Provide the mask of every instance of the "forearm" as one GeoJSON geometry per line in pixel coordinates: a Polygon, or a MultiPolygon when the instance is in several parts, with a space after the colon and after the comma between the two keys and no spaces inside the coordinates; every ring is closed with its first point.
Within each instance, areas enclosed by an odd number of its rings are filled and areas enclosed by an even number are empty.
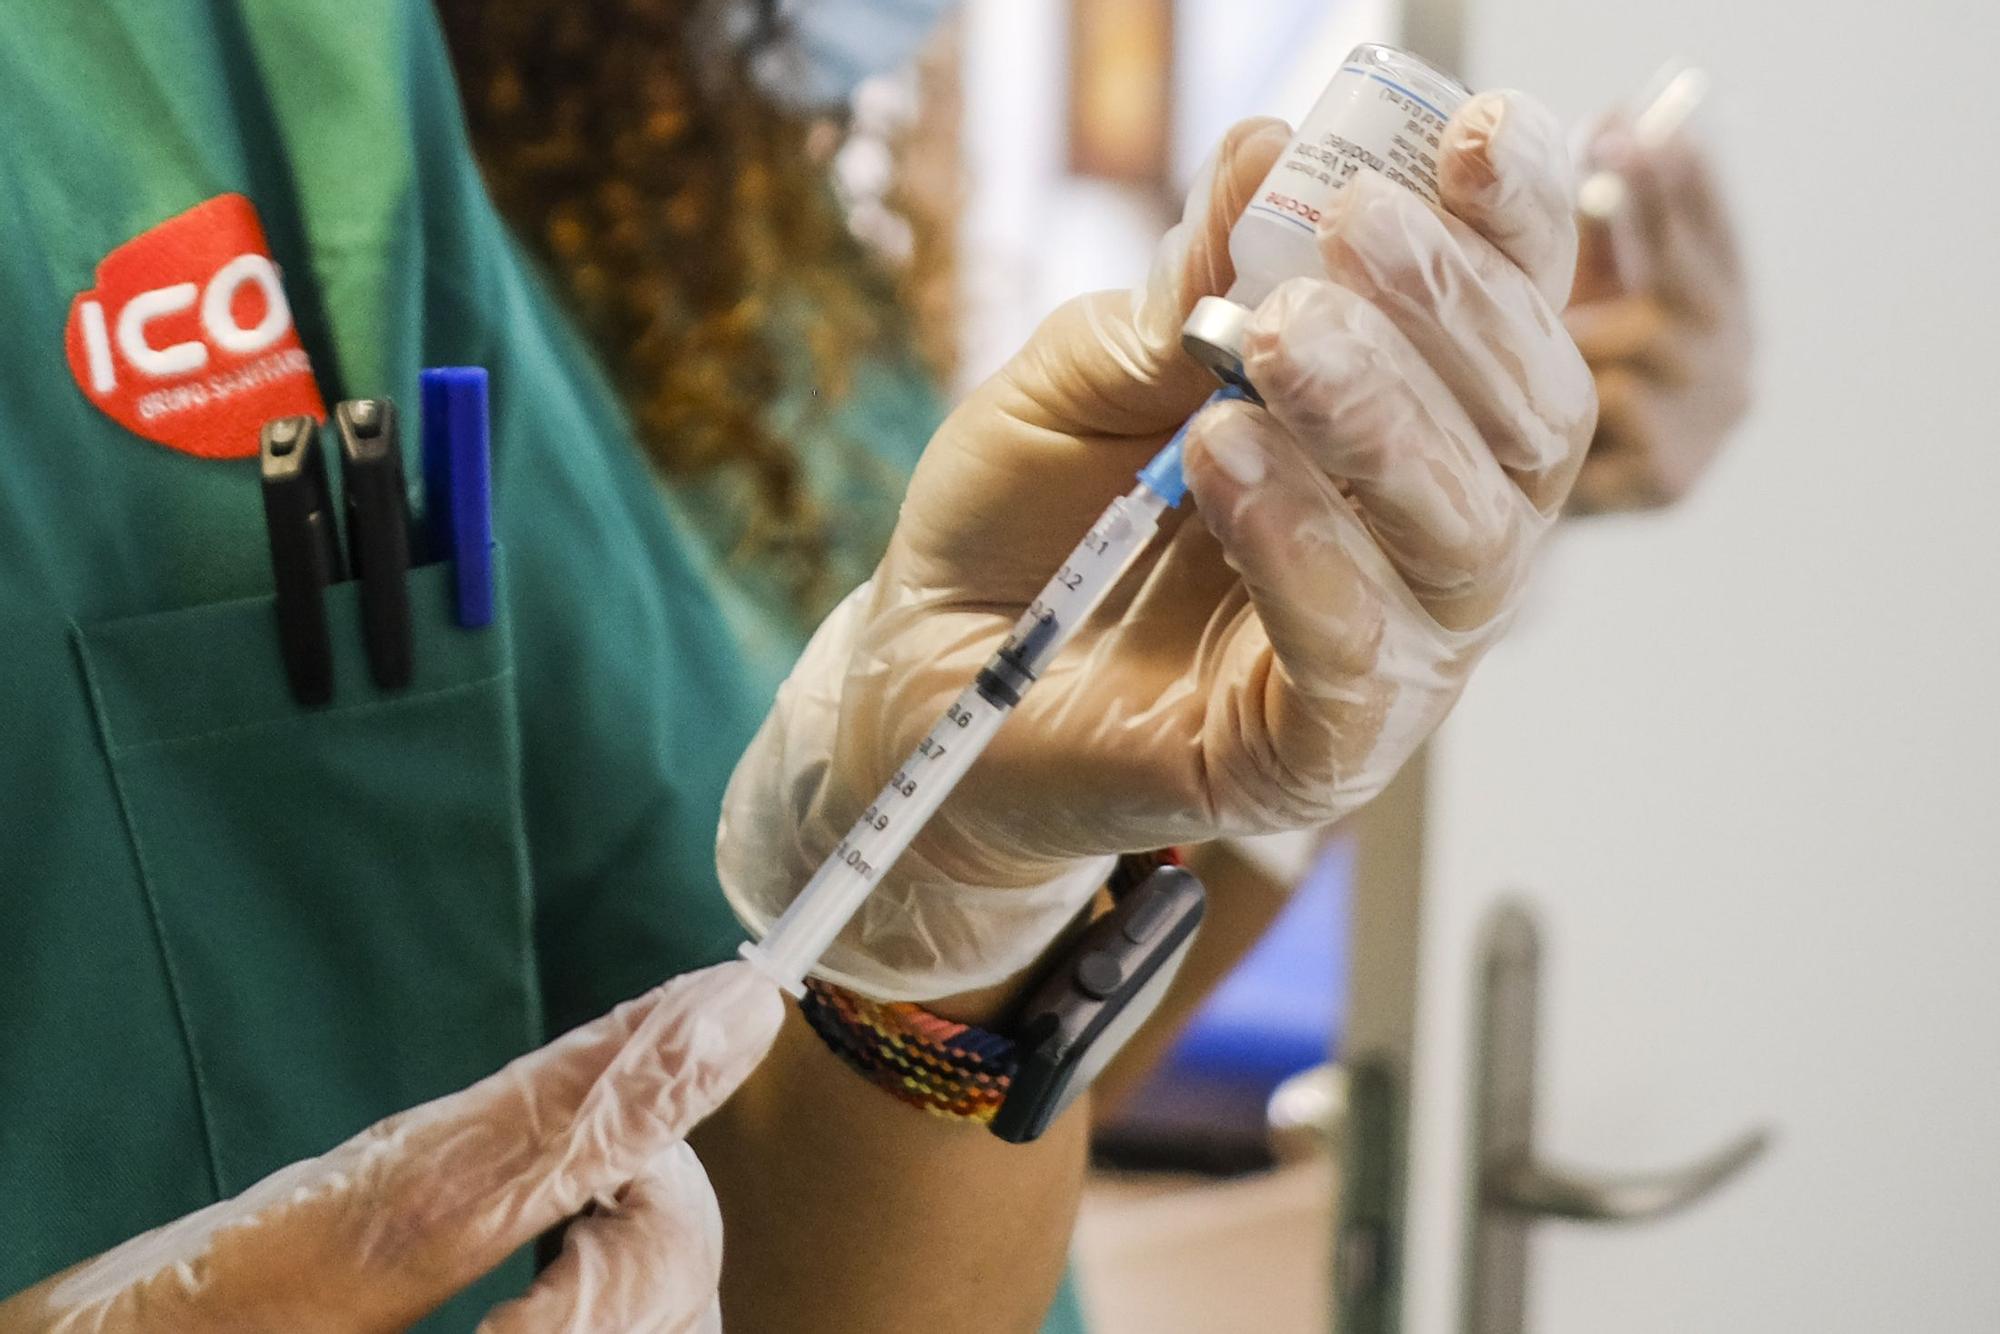
{"type": "MultiPolygon", "coordinates": [[[[808,1330],[828,1334],[926,1334],[943,1328],[970,1334],[1029,1334],[1038,1329],[1060,1281],[1075,1215],[1085,1156],[1088,1099],[1080,1100],[1035,1143],[1008,1145],[974,1123],[946,1120],[895,1100],[840,1063],[793,1009],[768,1060],[726,1107],[692,1137],[721,1200],[726,1235],[722,1293],[725,1327],[774,1334],[808,1330]]],[[[994,1017],[962,1004],[951,1012],[968,1021],[994,1017]]]]}

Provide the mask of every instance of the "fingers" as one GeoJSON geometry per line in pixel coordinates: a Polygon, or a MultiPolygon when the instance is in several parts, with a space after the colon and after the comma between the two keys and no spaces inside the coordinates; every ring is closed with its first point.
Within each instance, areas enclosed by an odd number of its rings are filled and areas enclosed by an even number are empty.
{"type": "Polygon", "coordinates": [[[1226,402],[1204,410],[1191,427],[1184,449],[1186,474],[1204,522],[1221,543],[1227,561],[1242,580],[1273,649],[1301,691],[1331,698],[1362,688],[1376,666],[1385,621],[1380,580],[1356,565],[1349,533],[1359,533],[1362,524],[1330,478],[1308,458],[1272,414],[1243,402],[1226,402]]]}
{"type": "Polygon", "coordinates": [[[1270,413],[1241,403],[1205,410],[1186,442],[1186,470],[1204,522],[1215,532],[1257,615],[1236,621],[1214,678],[1223,688],[1206,713],[1201,746],[1205,802],[1251,832],[1310,827],[1370,799],[1433,725],[1488,637],[1443,630],[1418,606],[1353,506],[1270,413]]]}
{"type": "Polygon", "coordinates": [[[134,1239],[46,1284],[49,1305],[77,1323],[137,1312],[148,1329],[270,1328],[403,1328],[424,1316],[541,1232],[640,1175],[747,1076],[774,1037],[782,1009],[775,990],[740,963],[677,979],[462,1091],[383,1121],[319,1158],[292,1164],[230,1199],[134,1239]]]}
{"type": "Polygon", "coordinates": [[[1450,629],[1472,629],[1490,620],[1513,587],[1544,522],[1500,465],[1451,391],[1406,337],[1368,301],[1334,284],[1295,279],[1262,307],[1246,341],[1246,364],[1274,415],[1317,467],[1353,498],[1358,514],[1412,593],[1436,621],[1450,629]]]}
{"type": "Polygon", "coordinates": [[[1691,345],[1679,323],[1661,303],[1642,294],[1571,306],[1562,318],[1586,364],[1599,376],[1609,367],[1630,367],[1665,385],[1685,385],[1698,378],[1691,345]]]}
{"type": "Polygon", "coordinates": [[[560,1257],[541,1273],[525,1295],[494,1310],[480,1326],[480,1334],[591,1334],[613,1330],[635,1334],[683,1334],[711,1327],[722,1260],[722,1221],[710,1183],[693,1151],[681,1143],[591,1214],[569,1225],[560,1257]]]}
{"type": "Polygon", "coordinates": [[[1631,287],[1624,258],[1628,243],[1621,241],[1615,219],[1606,220],[1580,214],[1578,221],[1578,260],[1567,311],[1583,305],[1617,299],[1630,293],[1631,287]]]}
{"type": "Polygon", "coordinates": [[[1693,251],[1725,275],[1734,275],[1740,266],[1734,228],[1707,158],[1693,139],[1678,133],[1659,145],[1631,151],[1624,166],[1637,214],[1647,227],[1666,236],[1671,230],[1687,238],[1693,251]]]}
{"type": "Polygon", "coordinates": [[[1607,168],[1618,172],[1626,184],[1628,217],[1617,220],[1636,250],[1634,266],[1642,286],[1682,316],[1702,325],[1719,322],[1740,295],[1743,275],[1734,229],[1705,158],[1692,140],[1678,135],[1659,145],[1641,145],[1616,126],[1599,139],[1594,150],[1607,168]]]}
{"type": "Polygon", "coordinates": [[[1596,436],[1572,497],[1572,509],[1579,513],[1639,510],[1663,507],[1686,497],[1720,448],[1721,433],[1695,430],[1674,409],[1674,394],[1630,367],[1610,367],[1600,373],[1601,414],[1596,436]]]}
{"type": "MultiPolygon", "coordinates": [[[[1321,228],[1321,249],[1332,284],[1301,279],[1285,285],[1264,304],[1246,332],[1248,374],[1318,477],[1352,500],[1342,527],[1363,529],[1425,613],[1445,630],[1472,630],[1495,618],[1511,597],[1547,515],[1558,509],[1581,463],[1596,413],[1590,373],[1554,312],[1575,271],[1576,241],[1567,153],[1553,117],[1519,94],[1474,98],[1448,126],[1439,164],[1442,214],[1375,172],[1360,172],[1342,192],[1321,228]]],[[[1242,461],[1279,456],[1256,429],[1240,428],[1212,437],[1209,458],[1219,469],[1232,449],[1242,461]]],[[[1281,662],[1293,667],[1278,627],[1268,627],[1281,662]]],[[[1268,583],[1298,573],[1280,562],[1264,575],[1268,583]]],[[[1256,546],[1256,523],[1227,519],[1256,546]]],[[[1231,562],[1257,559],[1230,546],[1231,562]]]]}
{"type": "Polygon", "coordinates": [[[1481,233],[1455,218],[1441,217],[1411,193],[1370,171],[1356,175],[1321,228],[1320,245],[1330,278],[1378,307],[1452,391],[1492,454],[1543,512],[1558,508],[1575,474],[1594,421],[1595,403],[1590,374],[1548,302],[1519,266],[1481,233]]]}
{"type": "Polygon", "coordinates": [[[1578,239],[1574,218],[1574,186],[1572,166],[1559,121],[1541,104],[1515,91],[1480,93],[1463,105],[1447,125],[1439,150],[1439,193],[1442,206],[1477,232],[1524,272],[1551,308],[1560,309],[1567,301],[1576,268],[1578,239]]]}
{"type": "Polygon", "coordinates": [[[459,1287],[592,1200],[631,1181],[725,1100],[760,1061],[777,1031],[783,1008],[776,990],[744,964],[730,963],[677,979],[503,1069],[469,1090],[393,1118],[353,1143],[381,1161],[359,1247],[362,1263],[434,1273],[459,1287]]]}

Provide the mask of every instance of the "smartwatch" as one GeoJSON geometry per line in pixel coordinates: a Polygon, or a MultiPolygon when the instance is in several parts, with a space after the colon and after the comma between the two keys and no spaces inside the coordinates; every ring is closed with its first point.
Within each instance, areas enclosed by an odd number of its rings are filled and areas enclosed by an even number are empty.
{"type": "Polygon", "coordinates": [[[1122,858],[1110,884],[1114,907],[1087,927],[1038,978],[1005,1023],[991,1029],[949,1021],[909,1002],[877,1002],[818,979],[808,979],[801,1007],[811,1026],[844,1061],[896,1098],[945,1117],[983,1122],[995,1136],[1015,1143],[1034,1141],[1091,1083],[1156,1009],[1188,953],[1205,910],[1204,888],[1172,853],[1122,858]]]}

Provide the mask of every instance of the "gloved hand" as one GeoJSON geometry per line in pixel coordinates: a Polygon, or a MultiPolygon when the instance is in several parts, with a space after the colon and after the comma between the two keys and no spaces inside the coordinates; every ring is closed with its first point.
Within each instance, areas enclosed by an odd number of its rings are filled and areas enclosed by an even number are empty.
{"type": "Polygon", "coordinates": [[[706,1177],[683,1137],[745,1078],[768,1049],[783,1013],[777,991],[742,964],[732,963],[674,980],[458,1093],[389,1118],[322,1156],[285,1167],[241,1194],[118,1246],[0,1304],[0,1330],[8,1334],[277,1330],[306,1334],[404,1329],[553,1225],[596,1203],[598,1210],[570,1226],[562,1253],[525,1295],[494,1310],[480,1328],[488,1334],[566,1330],[674,1331],[720,1328],[715,1306],[720,1260],[720,1216],[706,1177]]]}
{"type": "MultiPolygon", "coordinates": [[[[1034,960],[1100,883],[1107,853],[1329,823],[1378,792],[1445,714],[1476,661],[1505,625],[1538,542],[1565,499],[1595,419],[1591,377],[1559,321],[1576,260],[1569,163],[1554,119],[1519,94],[1472,98],[1446,128],[1441,153],[1442,212],[1372,171],[1354,178],[1321,226],[1322,274],[1282,284],[1254,316],[1245,362],[1269,409],[1229,403],[1202,413],[1185,452],[1197,512],[1183,511],[1009,719],[987,753],[823,961],[818,973],[883,999],[926,999],[1002,980],[1034,960]]],[[[1229,134],[1160,251],[1145,292],[1086,296],[1057,311],[1009,365],[954,412],[925,452],[882,565],[820,628],[734,776],[725,804],[718,859],[733,905],[753,932],[765,930],[1113,497],[1215,386],[1179,349],[1179,329],[1197,299],[1231,286],[1227,235],[1289,136],[1282,123],[1258,120],[1229,134]]]]}
{"type": "Polygon", "coordinates": [[[1573,512],[1650,508],[1670,503],[1688,492],[1750,406],[1752,337],[1746,288],[1733,227],[1700,149],[1683,135],[1651,148],[1633,139],[1627,119],[1613,116],[1594,136],[1587,158],[1589,168],[1617,171],[1626,184],[1624,210],[1608,222],[1584,220],[1576,289],[1564,319],[1597,378],[1601,408],[1596,435],[1572,497],[1573,512]]]}

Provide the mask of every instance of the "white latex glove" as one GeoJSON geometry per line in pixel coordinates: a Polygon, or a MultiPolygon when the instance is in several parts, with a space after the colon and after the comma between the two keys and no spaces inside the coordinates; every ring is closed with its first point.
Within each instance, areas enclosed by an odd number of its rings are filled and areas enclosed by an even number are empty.
{"type": "Polygon", "coordinates": [[[783,1014],[779,994],[745,965],[732,963],[674,980],[461,1092],[386,1119],[322,1156],[286,1167],[235,1197],[136,1238],[0,1303],[0,1332],[20,1334],[281,1330],[289,1334],[349,1334],[407,1328],[544,1231],[596,1203],[596,1211],[569,1226],[562,1254],[523,1296],[494,1310],[480,1328],[488,1334],[719,1329],[720,1214],[704,1172],[682,1138],[747,1076],[768,1049],[783,1014]]]}
{"type": "MultiPolygon", "coordinates": [[[[992,747],[822,962],[820,974],[884,999],[925,999],[1002,980],[1032,961],[1094,891],[1111,852],[1328,824],[1374,796],[1441,719],[1513,607],[1537,544],[1567,495],[1595,419],[1592,379],[1558,318],[1576,261],[1569,164],[1555,120],[1518,94],[1472,98],[1450,122],[1441,151],[1442,213],[1374,172],[1355,177],[1321,225],[1322,273],[1277,288],[1249,326],[1245,364],[1269,409],[1233,403],[1203,413],[1185,452],[1194,497],[1003,727],[992,747]]],[[[1179,329],[1195,301],[1232,283],[1227,234],[1289,136],[1283,124],[1261,120],[1233,130],[1165,241],[1146,292],[1087,296],[1057,311],[1016,358],[954,413],[927,448],[882,566],[820,629],[731,780],[719,842],[719,865],[738,916],[762,933],[958,690],[968,682],[1101,510],[1215,385],[1179,350],[1179,329]]]]}
{"type": "Polygon", "coordinates": [[[1624,116],[1607,119],[1590,144],[1588,166],[1617,171],[1626,185],[1626,205],[1610,224],[1586,221],[1573,301],[1564,318],[1597,378],[1601,410],[1595,439],[1572,496],[1572,510],[1583,512],[1653,508],[1678,500],[1691,489],[1750,407],[1753,342],[1747,286],[1731,221],[1700,148],[1683,134],[1652,148],[1634,139],[1624,116]]]}

